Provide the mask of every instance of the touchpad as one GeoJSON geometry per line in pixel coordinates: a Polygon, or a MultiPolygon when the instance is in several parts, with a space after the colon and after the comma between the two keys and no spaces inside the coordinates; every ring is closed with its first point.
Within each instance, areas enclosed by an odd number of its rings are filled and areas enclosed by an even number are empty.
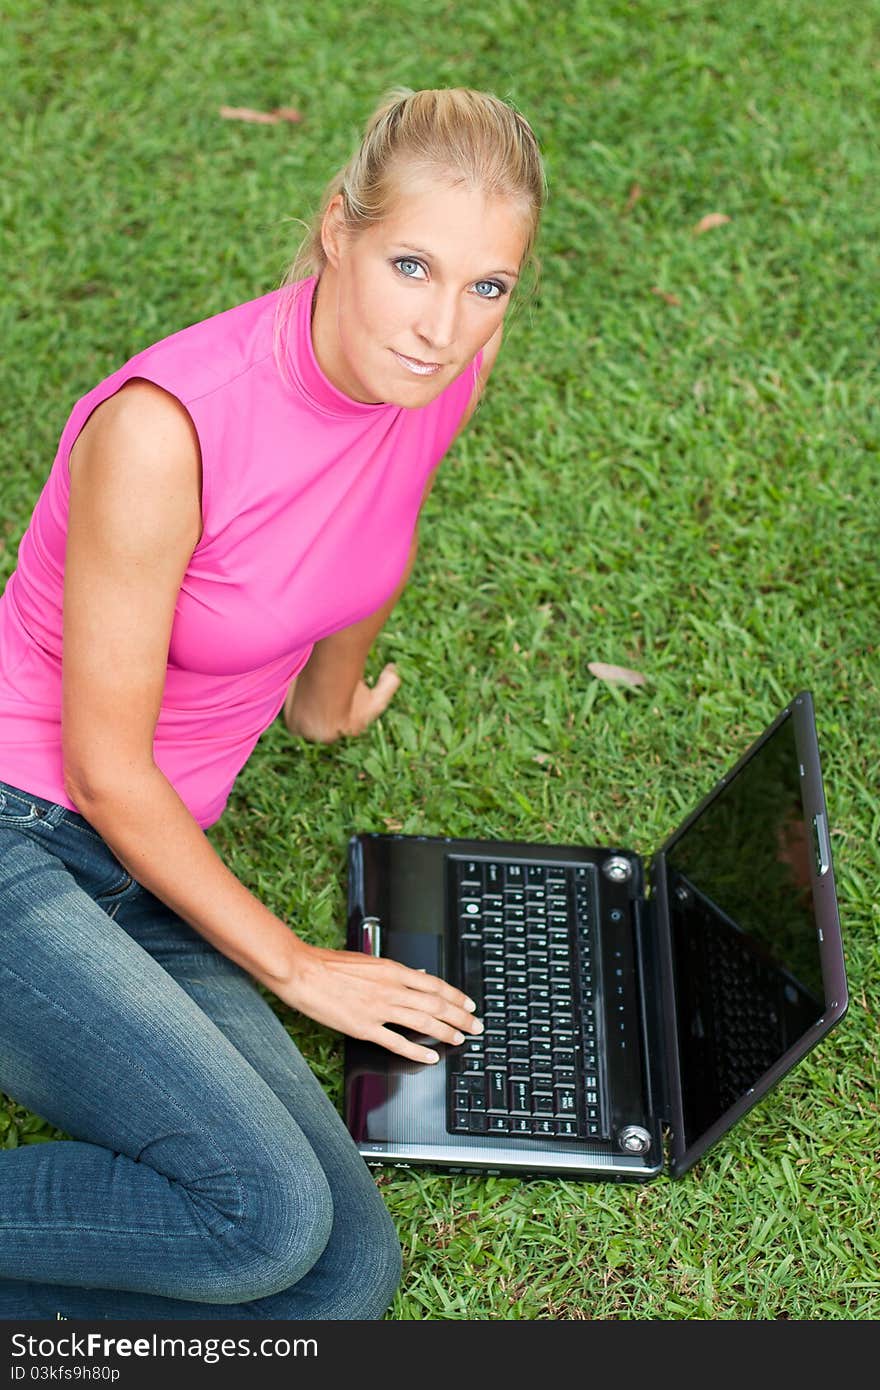
{"type": "Polygon", "coordinates": [[[392,929],[383,933],[382,954],[413,969],[423,970],[432,975],[443,978],[443,937],[429,932],[410,932],[392,929]]]}

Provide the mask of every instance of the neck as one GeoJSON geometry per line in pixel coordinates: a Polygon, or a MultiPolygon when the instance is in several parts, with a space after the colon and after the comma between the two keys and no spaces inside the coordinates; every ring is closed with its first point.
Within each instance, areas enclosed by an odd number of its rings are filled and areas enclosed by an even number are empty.
{"type": "Polygon", "coordinates": [[[314,355],[321,370],[334,387],[355,402],[362,404],[381,404],[381,402],[366,399],[354,389],[346,373],[339,342],[338,326],[339,312],[339,297],[338,276],[336,270],[328,263],[323,268],[314,291],[311,309],[311,332],[314,355]]]}

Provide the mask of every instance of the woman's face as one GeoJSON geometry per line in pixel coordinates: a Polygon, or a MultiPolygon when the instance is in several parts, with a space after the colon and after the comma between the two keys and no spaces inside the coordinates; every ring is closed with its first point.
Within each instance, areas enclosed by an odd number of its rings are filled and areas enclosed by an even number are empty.
{"type": "Polygon", "coordinates": [[[333,385],[354,400],[416,408],[431,402],[459,375],[499,328],[517,280],[528,232],[520,204],[508,198],[490,198],[467,187],[408,180],[388,217],[350,236],[344,231],[340,196],[330,204],[324,223],[324,244],[327,260],[319,286],[313,326],[313,340],[317,361],[333,385]]]}

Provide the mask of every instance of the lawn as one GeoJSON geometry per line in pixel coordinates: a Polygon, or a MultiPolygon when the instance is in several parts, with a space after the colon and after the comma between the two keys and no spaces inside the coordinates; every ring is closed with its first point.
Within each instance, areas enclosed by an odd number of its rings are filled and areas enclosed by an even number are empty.
{"type": "MultiPolygon", "coordinates": [[[[517,305],[485,403],[444,464],[425,513],[418,570],[371,657],[370,674],[395,659],[404,683],[387,715],[362,738],[323,748],[291,740],[279,721],[263,736],[210,840],[243,881],[308,940],[342,944],[346,841],[355,828],[629,845],[648,855],[793,693],[807,686],[816,702],[852,1002],[846,1021],[685,1179],[640,1187],[386,1172],[378,1178],[404,1244],[406,1271],[392,1319],[875,1319],[880,1313],[876,1211],[878,1164],[878,649],[877,158],[880,5],[827,0],[525,4],[522,0],[472,7],[377,3],[157,0],[149,5],[9,2],[5,27],[2,229],[4,253],[0,583],[7,577],[73,401],[156,338],[276,286],[319,195],[386,86],[473,85],[513,100],[537,129],[551,182],[537,291],[517,305]],[[298,109],[299,123],[254,124],[220,118],[220,106],[298,109]],[[646,684],[630,690],[594,678],[588,662],[637,668],[646,684]]],[[[282,1008],[282,1016],[332,1095],[340,1096],[342,1039],[282,1008]]],[[[0,1114],[5,1146],[48,1138],[45,1124],[11,1103],[0,1114]]]]}

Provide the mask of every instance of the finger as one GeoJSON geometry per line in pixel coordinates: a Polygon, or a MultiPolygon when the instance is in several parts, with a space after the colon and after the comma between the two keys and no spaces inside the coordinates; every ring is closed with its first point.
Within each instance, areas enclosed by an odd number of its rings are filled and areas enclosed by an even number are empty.
{"type": "MultiPolygon", "coordinates": [[[[407,991],[405,997],[398,996],[392,1002],[394,1007],[404,1009],[409,1013],[415,1013],[420,1016],[439,1021],[460,1032],[471,1034],[483,1033],[484,1024],[471,1013],[440,997],[407,991]]],[[[396,1022],[403,1021],[395,1018],[396,1022]]]]}
{"type": "Polygon", "coordinates": [[[467,1035],[453,1024],[422,1010],[401,1007],[389,1011],[388,1022],[406,1027],[417,1033],[423,1034],[433,1039],[456,1046],[464,1042],[467,1035]]]}
{"type": "Polygon", "coordinates": [[[385,987],[396,986],[396,1003],[404,1002],[397,992],[401,986],[405,990],[433,997],[418,1001],[422,1007],[436,1011],[443,1010],[443,1016],[454,1018],[456,1025],[468,1032],[481,1032],[483,1026],[474,1018],[475,1004],[464,993],[437,977],[390,960],[350,951],[335,952],[334,966],[361,977],[367,972],[377,977],[375,983],[381,982],[385,987]]]}
{"type": "Polygon", "coordinates": [[[422,1045],[414,1043],[388,1028],[379,1027],[369,1040],[377,1043],[393,1053],[417,1062],[432,1064],[439,1062],[439,1054],[435,1051],[422,1045]]]}
{"type": "Polygon", "coordinates": [[[423,971],[401,965],[400,970],[404,971],[404,981],[409,988],[419,991],[435,994],[460,1009],[473,1013],[476,1008],[475,1002],[460,990],[435,976],[423,971]]]}
{"type": "Polygon", "coordinates": [[[387,707],[400,685],[401,680],[394,665],[389,663],[383,669],[372,688],[372,694],[371,705],[376,714],[381,713],[387,707]]]}

